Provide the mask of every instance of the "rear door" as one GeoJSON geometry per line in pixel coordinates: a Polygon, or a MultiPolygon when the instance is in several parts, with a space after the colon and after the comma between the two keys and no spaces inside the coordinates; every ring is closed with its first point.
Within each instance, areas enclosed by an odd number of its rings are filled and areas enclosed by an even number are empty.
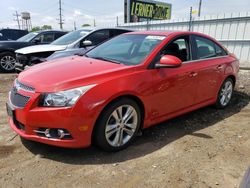
{"type": "Polygon", "coordinates": [[[217,96],[218,89],[218,85],[219,85],[223,77],[225,65],[224,58],[227,54],[221,47],[211,40],[207,38],[199,36],[193,35],[192,36],[192,51],[193,57],[195,61],[196,67],[199,67],[197,74],[198,79],[197,86],[197,91],[195,99],[196,104],[208,101],[212,99],[216,96],[217,96]]]}

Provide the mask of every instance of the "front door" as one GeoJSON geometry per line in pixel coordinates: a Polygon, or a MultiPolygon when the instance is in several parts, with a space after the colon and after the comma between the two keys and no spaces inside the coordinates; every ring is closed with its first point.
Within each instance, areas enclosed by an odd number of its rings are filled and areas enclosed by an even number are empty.
{"type": "Polygon", "coordinates": [[[153,91],[153,95],[151,100],[154,101],[151,109],[152,109],[153,118],[159,118],[167,116],[184,109],[190,107],[194,104],[197,85],[197,70],[195,70],[193,65],[195,62],[190,61],[190,51],[189,36],[184,36],[178,38],[166,45],[161,51],[156,58],[158,62],[162,55],[172,55],[180,58],[183,62],[182,66],[175,68],[167,68],[153,69],[149,71],[151,71],[153,91]]]}

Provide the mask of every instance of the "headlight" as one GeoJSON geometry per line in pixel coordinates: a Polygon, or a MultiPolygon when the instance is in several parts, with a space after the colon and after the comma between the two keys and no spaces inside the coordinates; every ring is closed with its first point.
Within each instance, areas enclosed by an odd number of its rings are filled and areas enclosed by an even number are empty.
{"type": "Polygon", "coordinates": [[[94,85],[90,85],[81,87],[68,90],[55,93],[51,93],[45,94],[44,95],[42,103],[42,106],[55,107],[66,107],[74,105],[79,98],[81,96],[96,85],[97,84],[92,84],[94,85]]]}

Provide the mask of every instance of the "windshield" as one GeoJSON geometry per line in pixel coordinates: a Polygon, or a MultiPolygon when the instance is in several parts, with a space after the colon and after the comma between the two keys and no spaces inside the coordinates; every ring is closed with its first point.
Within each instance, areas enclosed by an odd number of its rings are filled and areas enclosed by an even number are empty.
{"type": "Polygon", "coordinates": [[[88,58],[89,57],[96,59],[100,59],[105,60],[112,62],[118,62],[127,65],[137,65],[143,62],[143,61],[151,52],[154,48],[166,38],[165,36],[150,35],[134,34],[135,35],[131,34],[127,35],[121,35],[106,42],[98,46],[92,50],[85,54],[88,58]]]}
{"type": "Polygon", "coordinates": [[[30,42],[35,36],[39,34],[40,33],[35,32],[31,32],[33,33],[30,33],[18,39],[17,41],[22,42],[30,42]]]}
{"type": "Polygon", "coordinates": [[[88,32],[89,34],[91,30],[76,30],[78,31],[73,31],[59,38],[50,44],[55,45],[67,45],[72,43],[84,36],[88,34],[88,32]]]}

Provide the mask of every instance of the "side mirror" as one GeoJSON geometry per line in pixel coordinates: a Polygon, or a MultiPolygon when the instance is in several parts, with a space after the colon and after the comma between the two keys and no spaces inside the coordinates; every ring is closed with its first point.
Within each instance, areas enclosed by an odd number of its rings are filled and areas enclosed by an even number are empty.
{"type": "Polygon", "coordinates": [[[173,68],[180,67],[182,63],[182,62],[178,57],[170,55],[163,55],[165,56],[161,57],[160,62],[155,65],[155,68],[173,68]]]}
{"type": "Polygon", "coordinates": [[[88,40],[84,40],[86,41],[82,41],[81,46],[81,47],[85,47],[92,46],[92,42],[88,40]]]}
{"type": "Polygon", "coordinates": [[[36,44],[37,44],[41,43],[41,39],[40,38],[36,38],[32,41],[36,44]]]}

